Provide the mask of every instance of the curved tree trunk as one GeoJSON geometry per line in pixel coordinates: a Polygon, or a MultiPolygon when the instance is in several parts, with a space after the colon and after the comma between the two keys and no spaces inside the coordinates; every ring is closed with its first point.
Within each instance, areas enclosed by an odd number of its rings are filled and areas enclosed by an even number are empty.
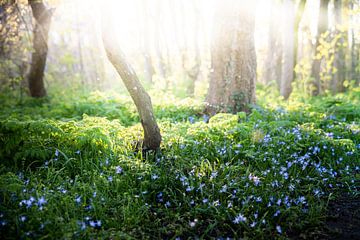
{"type": "Polygon", "coordinates": [[[49,32],[52,14],[53,9],[48,9],[42,1],[32,0],[28,0],[30,5],[33,13],[33,17],[35,18],[36,22],[34,30],[33,44],[34,50],[32,54],[32,59],[30,71],[28,78],[30,94],[33,97],[42,97],[46,96],[46,92],[44,84],[44,72],[45,68],[48,49],[47,41],[48,39],[48,32],[49,32]]]}
{"type": "Polygon", "coordinates": [[[129,92],[137,108],[144,131],[144,135],[143,150],[156,150],[160,147],[161,139],[161,134],[154,115],[151,101],[150,97],[141,84],[135,72],[132,67],[127,61],[125,56],[119,47],[116,47],[117,43],[116,39],[112,38],[113,34],[111,31],[111,24],[105,24],[103,21],[102,26],[102,36],[103,42],[107,56],[109,60],[115,68],[118,73],[122,79],[126,88],[129,92]]]}
{"type": "Polygon", "coordinates": [[[254,42],[255,14],[255,1],[224,0],[218,2],[215,18],[211,51],[211,64],[212,68],[211,72],[209,89],[206,100],[207,103],[206,112],[212,115],[218,112],[230,112],[249,111],[249,104],[255,103],[256,58],[254,42]]]}

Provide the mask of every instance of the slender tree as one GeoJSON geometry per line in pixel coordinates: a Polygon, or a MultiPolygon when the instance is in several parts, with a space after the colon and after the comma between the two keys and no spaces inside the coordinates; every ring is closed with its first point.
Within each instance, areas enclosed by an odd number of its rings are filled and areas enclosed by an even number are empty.
{"type": "Polygon", "coordinates": [[[46,90],[44,84],[44,72],[45,68],[48,49],[48,43],[47,45],[48,38],[48,34],[50,27],[53,10],[46,7],[42,1],[34,0],[29,0],[28,2],[32,10],[33,16],[36,22],[33,32],[33,48],[32,59],[30,71],[28,78],[30,94],[33,97],[42,97],[46,96],[46,90]]]}
{"type": "Polygon", "coordinates": [[[292,83],[295,78],[295,67],[297,63],[298,42],[299,26],[301,21],[305,6],[307,0],[301,0],[298,5],[295,14],[295,2],[292,0],[283,0],[283,18],[284,30],[282,35],[283,45],[283,59],[281,79],[280,90],[280,94],[286,99],[289,97],[292,91],[292,83]]]}
{"type": "MultiPolygon", "coordinates": [[[[298,3],[295,19],[295,23],[294,30],[295,28],[294,41],[294,66],[295,68],[298,62],[299,43],[299,32],[300,24],[304,14],[305,8],[307,1],[305,0],[300,0],[299,5],[298,3]]],[[[296,73],[294,70],[294,79],[296,79],[296,73]]]]}
{"type": "Polygon", "coordinates": [[[155,45],[155,53],[157,57],[158,72],[161,78],[165,80],[165,85],[166,83],[165,89],[168,89],[169,85],[168,81],[167,80],[167,72],[166,63],[163,50],[161,43],[162,43],[162,24],[161,24],[163,20],[162,17],[163,13],[161,12],[163,11],[162,6],[163,2],[161,0],[160,3],[156,5],[154,21],[155,35],[154,43],[155,45]]]}
{"type": "Polygon", "coordinates": [[[155,72],[154,67],[152,61],[150,49],[150,45],[149,43],[151,39],[150,36],[149,30],[150,26],[149,21],[149,16],[150,16],[148,7],[147,0],[145,0],[141,2],[142,6],[142,20],[143,26],[142,30],[143,34],[143,54],[142,52],[144,59],[144,76],[145,82],[149,83],[147,84],[152,84],[153,80],[153,76],[155,72]]]}
{"type": "Polygon", "coordinates": [[[311,76],[313,80],[312,87],[312,95],[316,96],[317,95],[321,93],[321,80],[320,76],[321,68],[321,64],[322,58],[320,54],[318,54],[318,49],[321,43],[321,39],[328,29],[328,7],[330,0],[320,0],[320,5],[318,21],[317,28],[317,34],[315,46],[315,55],[313,63],[312,62],[311,76]]]}
{"type": "MultiPolygon", "coordinates": [[[[195,91],[195,83],[200,73],[201,64],[201,60],[200,49],[198,41],[200,28],[200,19],[198,5],[197,7],[198,1],[192,1],[191,6],[191,11],[193,15],[193,20],[194,18],[193,24],[185,24],[185,22],[182,23],[182,27],[185,28],[188,26],[190,27],[192,37],[191,41],[184,40],[184,46],[182,50],[182,67],[186,74],[189,79],[189,83],[187,87],[187,95],[193,98],[195,91]]],[[[182,7],[182,15],[184,15],[184,7],[182,7]]],[[[185,37],[185,32],[183,28],[183,34],[185,37]]]]}
{"type": "Polygon", "coordinates": [[[264,73],[264,84],[268,84],[272,81],[276,80],[277,81],[282,78],[277,74],[281,72],[281,68],[279,72],[277,70],[279,62],[281,67],[282,55],[282,45],[278,38],[279,34],[278,35],[279,14],[278,10],[279,6],[278,1],[272,0],[271,1],[268,11],[269,11],[269,19],[268,36],[267,51],[265,59],[264,68],[265,68],[264,73]]]}
{"type": "Polygon", "coordinates": [[[256,60],[254,41],[255,13],[255,1],[235,0],[225,0],[217,2],[212,40],[211,55],[211,65],[212,69],[209,88],[206,100],[207,104],[206,111],[211,115],[217,112],[228,112],[249,111],[249,104],[253,104],[255,101],[256,60]]]}
{"type": "Polygon", "coordinates": [[[127,89],[137,108],[144,131],[144,140],[142,146],[143,150],[156,150],[160,147],[161,139],[161,134],[154,115],[150,97],[141,84],[134,70],[127,60],[124,54],[117,45],[117,42],[111,31],[111,22],[103,11],[102,16],[102,38],[105,50],[108,58],[122,79],[127,89]]]}
{"type": "Polygon", "coordinates": [[[334,3],[335,30],[334,35],[335,38],[339,38],[336,45],[334,60],[334,67],[336,71],[332,78],[331,85],[331,89],[333,93],[336,93],[344,90],[343,83],[345,79],[345,64],[344,41],[343,32],[339,29],[341,28],[343,23],[342,12],[342,0],[335,0],[334,3]]]}
{"type": "Polygon", "coordinates": [[[294,50],[296,30],[295,27],[295,17],[294,19],[295,11],[295,4],[293,0],[284,0],[283,5],[283,21],[284,25],[283,32],[283,59],[281,79],[280,90],[280,94],[286,99],[289,97],[292,90],[291,86],[294,76],[294,68],[295,64],[294,59],[295,52],[294,50]]]}

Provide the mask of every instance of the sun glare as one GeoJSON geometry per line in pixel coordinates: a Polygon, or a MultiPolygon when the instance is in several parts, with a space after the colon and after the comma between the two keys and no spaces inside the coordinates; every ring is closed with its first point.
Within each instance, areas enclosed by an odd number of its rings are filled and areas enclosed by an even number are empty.
{"type": "MultiPolygon", "coordinates": [[[[126,0],[109,0],[105,1],[87,0],[78,0],[74,1],[62,1],[56,13],[61,21],[53,24],[62,29],[70,24],[79,25],[71,29],[88,28],[90,32],[82,31],[81,29],[82,34],[93,34],[98,33],[97,29],[100,25],[101,14],[105,14],[107,18],[111,18],[111,34],[115,35],[123,49],[132,53],[142,51],[143,47],[147,44],[151,46],[158,45],[162,49],[171,53],[179,51],[179,49],[192,48],[191,44],[195,41],[202,47],[208,47],[211,35],[215,0],[134,0],[130,1],[126,0]],[[69,12],[69,5],[74,7],[69,12]]],[[[278,9],[280,4],[272,4],[271,1],[261,0],[257,8],[257,13],[256,40],[258,48],[267,43],[266,35],[269,19],[275,17],[270,15],[275,13],[280,16],[284,10],[278,9]]],[[[315,13],[308,10],[306,18],[315,13]]],[[[282,21],[281,17],[277,17],[279,20],[279,27],[282,21]]],[[[58,31],[53,28],[53,32],[58,31]]]]}

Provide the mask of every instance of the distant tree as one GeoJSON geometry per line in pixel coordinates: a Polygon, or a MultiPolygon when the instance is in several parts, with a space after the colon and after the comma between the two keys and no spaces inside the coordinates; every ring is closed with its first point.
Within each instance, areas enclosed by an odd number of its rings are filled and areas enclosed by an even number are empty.
{"type": "MultiPolygon", "coordinates": [[[[189,79],[189,83],[187,87],[187,95],[193,98],[195,91],[195,83],[200,73],[201,63],[201,59],[199,43],[198,43],[200,27],[200,21],[198,5],[198,1],[192,1],[191,8],[193,15],[194,20],[193,24],[189,24],[191,28],[192,36],[191,42],[185,41],[184,46],[182,53],[182,63],[183,69],[189,79]],[[193,52],[193,54],[190,53],[193,52]]],[[[183,27],[185,27],[185,23],[183,23],[183,27]]]]}
{"type": "Polygon", "coordinates": [[[298,44],[298,35],[300,22],[304,11],[306,0],[301,0],[298,5],[295,14],[295,4],[294,0],[284,0],[283,3],[284,18],[283,19],[284,26],[283,37],[283,59],[281,79],[280,90],[280,94],[287,100],[293,90],[291,85],[295,78],[295,68],[297,60],[298,44]]]}
{"type": "Polygon", "coordinates": [[[154,25],[154,29],[155,31],[154,36],[155,52],[157,59],[157,67],[158,65],[157,71],[160,77],[165,80],[165,89],[167,90],[169,86],[169,83],[167,78],[168,74],[164,51],[163,51],[165,47],[164,41],[165,42],[162,38],[163,36],[162,31],[163,31],[162,27],[163,15],[163,3],[164,2],[160,1],[159,2],[156,6],[155,10],[154,25]]]}
{"type": "Polygon", "coordinates": [[[44,84],[44,72],[45,68],[48,49],[48,43],[47,45],[48,37],[48,33],[50,28],[51,20],[53,9],[47,8],[43,1],[35,0],[28,0],[28,2],[31,7],[34,19],[36,23],[33,32],[33,50],[31,64],[30,72],[28,78],[30,94],[33,97],[43,97],[47,95],[46,90],[44,84]]]}
{"type": "Polygon", "coordinates": [[[336,46],[334,60],[334,67],[336,71],[332,78],[331,85],[331,89],[333,93],[336,93],[344,90],[343,82],[345,81],[345,72],[346,68],[345,63],[345,57],[344,46],[343,46],[345,41],[343,32],[341,30],[343,22],[342,11],[342,0],[337,0],[335,1],[334,2],[334,7],[335,27],[334,38],[338,38],[340,39],[336,41],[336,46]]]}
{"type": "Polygon", "coordinates": [[[349,26],[348,37],[350,46],[348,48],[349,53],[347,54],[349,55],[347,65],[348,72],[346,78],[350,80],[355,80],[356,85],[360,85],[360,45],[358,41],[356,39],[356,27],[358,23],[357,22],[356,16],[360,10],[360,2],[358,1],[350,0],[352,1],[347,1],[349,10],[353,12],[351,14],[350,12],[349,26]]]}
{"type": "Polygon", "coordinates": [[[294,76],[294,68],[295,64],[294,59],[295,51],[294,47],[295,43],[295,39],[296,31],[294,14],[295,16],[295,4],[293,0],[283,0],[283,22],[284,26],[282,34],[283,44],[283,61],[281,75],[280,90],[280,94],[286,99],[289,97],[292,90],[291,86],[294,76]]]}
{"type": "Polygon", "coordinates": [[[151,84],[152,84],[153,80],[153,76],[155,72],[151,55],[150,46],[149,42],[150,43],[151,39],[149,29],[150,28],[149,19],[150,16],[148,7],[147,0],[145,0],[141,2],[142,6],[142,18],[143,26],[142,30],[143,34],[143,45],[142,54],[144,58],[144,78],[146,83],[151,84]]]}
{"type": "Polygon", "coordinates": [[[312,62],[311,76],[313,80],[312,85],[312,95],[315,96],[321,93],[321,77],[320,79],[321,65],[322,59],[321,54],[319,54],[318,50],[321,44],[321,39],[328,29],[328,7],[330,0],[320,0],[320,5],[318,21],[317,26],[317,34],[315,46],[315,55],[313,63],[312,62]]]}
{"type": "Polygon", "coordinates": [[[124,54],[121,50],[117,45],[116,37],[114,38],[111,30],[111,25],[108,20],[104,12],[102,15],[102,38],[106,53],[109,60],[112,64],[122,79],[124,84],[127,89],[137,108],[144,131],[144,140],[142,146],[143,150],[156,150],[160,147],[161,139],[161,134],[154,115],[151,101],[150,97],[141,84],[134,70],[127,60],[124,54]]]}
{"type": "Polygon", "coordinates": [[[282,42],[280,36],[281,36],[279,27],[279,23],[282,22],[280,18],[281,17],[280,10],[280,5],[279,1],[275,0],[271,0],[269,8],[269,17],[268,38],[267,49],[264,66],[265,69],[263,79],[265,84],[269,84],[270,82],[275,80],[280,88],[281,73],[282,61],[282,42]]]}
{"type": "Polygon", "coordinates": [[[254,42],[255,12],[256,1],[232,0],[225,0],[223,1],[217,1],[212,39],[211,54],[211,68],[210,82],[208,92],[206,99],[207,104],[206,111],[212,115],[218,112],[228,112],[249,111],[249,104],[255,103],[256,58],[254,42]]]}

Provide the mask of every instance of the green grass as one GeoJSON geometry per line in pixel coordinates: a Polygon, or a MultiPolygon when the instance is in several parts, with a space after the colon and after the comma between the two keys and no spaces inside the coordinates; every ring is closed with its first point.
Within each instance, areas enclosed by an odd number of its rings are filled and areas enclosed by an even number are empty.
{"type": "Polygon", "coordinates": [[[30,238],[39,239],[87,239],[100,238],[129,239],[222,238],[229,237],[234,238],[247,237],[253,239],[286,238],[294,233],[315,231],[325,218],[325,213],[328,202],[345,193],[359,197],[360,163],[360,89],[354,89],[351,93],[330,97],[305,100],[293,99],[286,103],[275,97],[259,92],[259,103],[248,117],[244,114],[218,114],[205,124],[201,101],[172,99],[165,101],[168,97],[154,97],[153,104],[163,136],[161,152],[144,155],[134,149],[134,141],[141,139],[142,131],[134,106],[128,98],[112,93],[95,92],[90,94],[53,95],[42,101],[25,98],[19,103],[3,94],[0,98],[4,103],[0,111],[0,235],[6,239],[30,238]]]}

